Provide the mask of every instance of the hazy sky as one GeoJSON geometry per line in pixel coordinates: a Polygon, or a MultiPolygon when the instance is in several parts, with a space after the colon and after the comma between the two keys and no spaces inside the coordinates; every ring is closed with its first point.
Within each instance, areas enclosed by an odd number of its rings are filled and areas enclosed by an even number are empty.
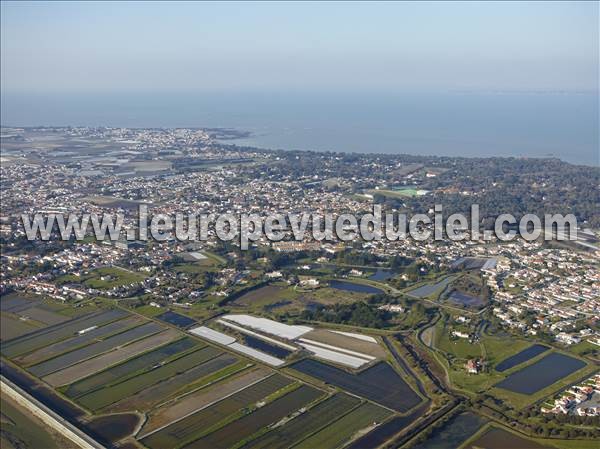
{"type": "Polygon", "coordinates": [[[589,90],[598,88],[598,2],[400,3],[188,3],[2,2],[1,76],[4,92],[158,91],[337,90],[478,89],[536,89],[589,90]]]}

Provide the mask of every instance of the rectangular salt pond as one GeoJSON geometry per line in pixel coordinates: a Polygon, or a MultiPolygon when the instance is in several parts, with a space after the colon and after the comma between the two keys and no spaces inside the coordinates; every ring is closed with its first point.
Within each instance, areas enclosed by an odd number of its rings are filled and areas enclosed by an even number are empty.
{"type": "Polygon", "coordinates": [[[505,359],[496,366],[496,371],[501,372],[505,371],[533,358],[542,353],[549,350],[549,347],[539,344],[535,344],[523,350],[516,354],[505,359]]]}
{"type": "Polygon", "coordinates": [[[512,374],[502,381],[495,385],[495,387],[522,394],[529,395],[533,394],[551,385],[561,379],[582,368],[586,365],[584,361],[558,353],[551,353],[540,360],[512,374]]]}

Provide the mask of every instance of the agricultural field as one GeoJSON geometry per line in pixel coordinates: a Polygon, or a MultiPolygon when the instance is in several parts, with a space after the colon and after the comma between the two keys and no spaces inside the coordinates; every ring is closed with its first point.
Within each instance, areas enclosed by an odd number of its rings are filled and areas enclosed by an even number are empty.
{"type": "Polygon", "coordinates": [[[10,295],[5,295],[0,298],[0,311],[5,312],[17,313],[18,311],[26,309],[33,306],[34,302],[33,301],[16,294],[8,294],[10,295]]]}
{"type": "Polygon", "coordinates": [[[152,321],[131,329],[107,338],[103,340],[97,341],[81,348],[66,353],[27,368],[31,373],[38,377],[43,377],[49,374],[94,357],[142,338],[147,337],[165,329],[152,321]]]}
{"type": "Polygon", "coordinates": [[[176,332],[172,330],[165,330],[146,338],[139,340],[117,349],[68,367],[44,377],[45,381],[53,386],[66,385],[93,374],[103,369],[107,366],[111,366],[136,355],[167,343],[179,337],[176,332]]]}
{"type": "Polygon", "coordinates": [[[201,388],[189,393],[174,402],[167,403],[156,408],[148,414],[148,418],[141,429],[139,434],[142,438],[147,435],[168,424],[176,421],[194,412],[202,409],[209,405],[225,398],[266,378],[272,374],[269,370],[262,368],[250,369],[239,374],[217,381],[209,388],[201,388]]]}
{"type": "Polygon", "coordinates": [[[295,418],[287,423],[272,430],[245,447],[251,449],[285,449],[326,427],[361,404],[359,399],[342,393],[339,393],[320,402],[306,412],[295,418]]]}
{"type": "Polygon", "coordinates": [[[192,348],[201,346],[197,341],[186,337],[135,357],[125,362],[73,383],[65,390],[65,394],[70,398],[74,399],[92,391],[102,386],[128,377],[142,370],[150,368],[159,362],[167,360],[192,348]]]}
{"type": "Polygon", "coordinates": [[[305,359],[290,366],[295,370],[363,397],[400,412],[405,412],[418,405],[422,401],[419,396],[394,370],[389,364],[382,362],[368,368],[357,374],[352,374],[343,370],[315,360],[305,359]]]}
{"type": "Polygon", "coordinates": [[[251,385],[208,406],[142,439],[143,444],[153,449],[167,449],[181,444],[186,441],[191,441],[199,437],[209,429],[228,417],[239,411],[252,406],[258,402],[265,399],[270,395],[293,384],[293,380],[283,376],[276,374],[251,385]]]}
{"type": "Polygon", "coordinates": [[[386,420],[392,413],[388,410],[371,403],[363,403],[363,404],[346,414],[342,417],[293,447],[296,449],[312,449],[316,448],[325,449],[334,449],[342,446],[346,444],[354,437],[376,427],[380,423],[386,420]]]}
{"type": "Polygon", "coordinates": [[[2,354],[8,357],[14,357],[47,346],[51,344],[73,336],[78,332],[84,329],[88,329],[95,326],[100,326],[124,317],[128,315],[125,311],[115,309],[97,312],[79,317],[57,325],[44,328],[40,330],[6,342],[2,343],[2,354]]]}
{"type": "Polygon", "coordinates": [[[190,331],[220,344],[228,345],[232,349],[236,350],[275,366],[283,365],[290,354],[302,348],[312,354],[316,358],[342,366],[356,369],[386,357],[385,352],[374,337],[362,334],[324,329],[318,329],[308,326],[288,325],[274,320],[241,314],[223,316],[216,321],[227,333],[219,332],[205,326],[201,326],[190,331]],[[241,345],[235,340],[242,340],[250,342],[249,347],[241,345]],[[275,354],[279,354],[279,358],[274,358],[275,354]]]}
{"type": "Polygon", "coordinates": [[[226,449],[243,442],[270,425],[275,424],[289,415],[308,405],[322,396],[323,392],[307,385],[303,385],[298,388],[273,400],[236,420],[210,433],[183,446],[186,449],[226,449]]]}
{"type": "Polygon", "coordinates": [[[39,323],[37,323],[20,319],[20,317],[5,313],[0,316],[0,341],[5,341],[13,339],[32,332],[33,332],[43,326],[39,323]]]}
{"type": "Polygon", "coordinates": [[[194,351],[161,366],[155,369],[152,369],[122,382],[105,386],[97,390],[91,392],[78,398],[77,402],[89,410],[96,411],[100,410],[114,403],[130,396],[169,378],[181,372],[191,369],[195,366],[219,355],[220,351],[212,347],[206,347],[194,351]]]}
{"type": "Polygon", "coordinates": [[[116,321],[96,328],[87,332],[57,342],[21,356],[16,357],[14,360],[21,365],[26,366],[34,365],[56,356],[79,348],[98,340],[123,332],[128,329],[142,324],[142,320],[136,317],[132,317],[116,321]]]}
{"type": "Polygon", "coordinates": [[[196,383],[200,382],[206,377],[214,374],[219,373],[237,363],[239,359],[233,355],[224,353],[217,356],[171,377],[128,397],[124,398],[110,407],[112,412],[121,412],[131,410],[148,410],[159,403],[173,395],[184,388],[193,387],[196,383]]]}
{"type": "MultiPolygon", "coordinates": [[[[39,299],[30,298],[13,293],[8,295],[2,296],[0,302],[0,341],[5,342],[36,331],[37,330],[62,323],[71,319],[73,314],[74,309],[62,304],[44,302],[39,299]]],[[[75,310],[75,314],[80,314],[85,311],[81,309],[75,310]]]]}
{"type": "Polygon", "coordinates": [[[480,448],[493,449],[504,449],[508,447],[512,449],[551,449],[550,447],[522,437],[515,434],[493,426],[484,432],[481,436],[465,445],[463,449],[476,449],[480,448]]]}
{"type": "MultiPolygon", "coordinates": [[[[79,315],[67,316],[55,324],[41,325],[32,332],[11,339],[2,345],[3,355],[32,376],[29,385],[35,385],[58,407],[67,406],[72,420],[79,420],[93,437],[107,446],[133,447],[140,443],[151,449],[229,448],[233,445],[258,448],[309,447],[318,441],[318,447],[333,448],[363,436],[395,414],[394,410],[405,412],[423,401],[386,361],[388,356],[378,339],[364,334],[287,324],[248,315],[223,315],[214,324],[230,334],[218,333],[215,329],[205,328],[234,344],[215,343],[212,335],[188,331],[187,324],[180,321],[185,316],[174,313],[158,316],[153,320],[118,309],[87,309],[79,315]],[[316,348],[313,357],[319,357],[320,351],[328,351],[337,356],[360,357],[367,368],[357,374],[308,358],[295,363],[291,367],[315,366],[323,368],[321,373],[299,374],[301,379],[289,377],[288,367],[279,372],[240,348],[286,358],[306,356],[306,351],[301,352],[302,344],[316,348]],[[368,402],[358,396],[377,402],[381,405],[368,402]],[[334,386],[323,388],[323,381],[334,386]]],[[[11,317],[15,312],[31,309],[33,303],[19,299],[5,302],[2,306],[14,310],[1,315],[11,317]]],[[[60,313],[59,309],[43,308],[50,313],[60,313]]]]}
{"type": "Polygon", "coordinates": [[[60,314],[46,308],[42,305],[31,307],[18,313],[21,317],[28,321],[31,320],[35,322],[41,323],[47,326],[58,324],[67,321],[69,317],[60,314]]]}
{"type": "Polygon", "coordinates": [[[254,337],[250,335],[244,335],[242,338],[244,344],[252,348],[266,353],[276,358],[285,359],[293,352],[274,344],[272,344],[267,342],[259,338],[254,337]]]}
{"type": "Polygon", "coordinates": [[[598,446],[597,441],[591,440],[564,439],[550,438],[529,438],[510,429],[492,424],[486,425],[471,438],[458,448],[461,449],[504,449],[508,448],[515,449],[597,449],[598,446]]]}

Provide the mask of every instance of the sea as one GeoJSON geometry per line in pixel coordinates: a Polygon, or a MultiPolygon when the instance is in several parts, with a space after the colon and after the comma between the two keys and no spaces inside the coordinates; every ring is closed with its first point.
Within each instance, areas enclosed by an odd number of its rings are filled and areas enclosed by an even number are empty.
{"type": "Polygon", "coordinates": [[[276,149],[476,157],[556,157],[573,164],[600,166],[598,92],[552,92],[454,91],[450,92],[190,92],[125,92],[68,94],[56,93],[52,94],[3,92],[1,100],[1,122],[3,126],[94,126],[152,128],[194,127],[231,128],[250,132],[249,136],[229,141],[236,144],[276,149]]]}

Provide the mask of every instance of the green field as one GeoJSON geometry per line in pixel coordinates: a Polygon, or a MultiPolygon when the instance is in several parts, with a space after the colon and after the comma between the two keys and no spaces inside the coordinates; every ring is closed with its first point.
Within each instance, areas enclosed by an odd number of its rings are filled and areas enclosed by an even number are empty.
{"type": "Polygon", "coordinates": [[[481,346],[477,343],[470,343],[468,339],[462,338],[451,337],[449,332],[444,329],[439,329],[443,331],[436,334],[436,342],[435,344],[437,348],[457,358],[464,359],[480,358],[482,354],[481,346]]]}
{"type": "Polygon", "coordinates": [[[380,423],[393,414],[388,410],[371,403],[365,403],[318,432],[293,447],[296,449],[312,449],[316,448],[323,449],[334,449],[343,445],[355,435],[357,431],[374,425],[375,422],[380,423]]]}
{"type": "Polygon", "coordinates": [[[150,367],[159,362],[165,363],[174,358],[181,356],[182,353],[195,347],[198,349],[205,346],[198,341],[188,337],[186,337],[132,358],[122,363],[104,370],[78,381],[73,383],[64,389],[64,393],[71,398],[76,398],[91,392],[104,386],[120,382],[134,375],[142,373],[150,367]]]}
{"type": "Polygon", "coordinates": [[[417,189],[413,188],[401,188],[399,189],[370,189],[365,191],[365,193],[373,195],[380,195],[391,198],[404,198],[418,196],[417,189]]]}
{"type": "Polygon", "coordinates": [[[220,354],[220,351],[212,347],[206,347],[181,357],[171,362],[127,380],[94,391],[78,398],[77,402],[89,409],[93,411],[97,411],[111,404],[136,393],[141,390],[189,369],[220,354]]]}
{"type": "Polygon", "coordinates": [[[147,411],[164,400],[170,397],[179,395],[182,390],[186,388],[192,388],[199,383],[204,382],[205,377],[215,375],[220,376],[221,371],[230,367],[240,360],[237,357],[228,353],[224,353],[167,379],[163,380],[156,384],[122,400],[111,406],[109,410],[121,412],[137,410],[140,411],[147,411]]]}
{"type": "Polygon", "coordinates": [[[231,420],[229,417],[245,409],[251,409],[255,403],[294,383],[291,379],[278,375],[274,375],[242,390],[210,406],[190,415],[175,423],[161,430],[150,435],[142,440],[143,444],[153,449],[167,449],[201,437],[207,433],[212,427],[218,428],[219,424],[231,420]]]}
{"type": "Polygon", "coordinates": [[[297,298],[298,294],[292,289],[287,287],[287,285],[267,285],[248,292],[242,295],[231,302],[234,306],[246,307],[250,309],[260,309],[277,304],[277,303],[288,302],[297,298]]]}
{"type": "Polygon", "coordinates": [[[213,432],[184,446],[187,449],[224,449],[241,446],[272,424],[276,423],[322,396],[323,392],[307,385],[303,385],[298,388],[256,409],[250,413],[244,415],[213,432]]]}
{"type": "Polygon", "coordinates": [[[350,411],[360,404],[360,399],[341,393],[339,393],[319,403],[298,417],[260,437],[247,446],[248,449],[284,449],[320,430],[350,411]]]}
{"type": "Polygon", "coordinates": [[[93,270],[86,274],[79,276],[67,275],[57,278],[56,282],[58,285],[68,283],[74,283],[81,284],[87,287],[101,290],[105,290],[126,285],[144,280],[146,277],[143,273],[134,272],[118,267],[104,267],[93,270]]]}

